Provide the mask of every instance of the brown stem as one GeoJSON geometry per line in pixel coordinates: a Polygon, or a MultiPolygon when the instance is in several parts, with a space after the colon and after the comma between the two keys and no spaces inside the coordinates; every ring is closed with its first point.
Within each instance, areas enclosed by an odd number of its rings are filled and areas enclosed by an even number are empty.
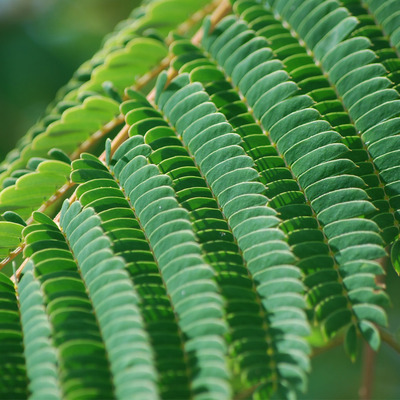
{"type": "Polygon", "coordinates": [[[0,270],[4,268],[8,263],[15,259],[23,250],[25,246],[25,245],[23,242],[22,244],[10,253],[9,254],[9,255],[0,262],[0,270]]]}
{"type": "Polygon", "coordinates": [[[374,376],[376,352],[366,343],[364,343],[364,357],[363,364],[362,381],[361,386],[359,390],[359,396],[360,400],[370,400],[372,396],[373,386],[374,380],[374,376]]]}
{"type": "MultiPolygon", "coordinates": [[[[215,10],[213,14],[210,16],[211,22],[211,29],[213,29],[218,22],[231,11],[231,5],[229,1],[227,0],[223,0],[215,10]]],[[[198,32],[193,36],[192,41],[193,44],[198,45],[200,44],[204,35],[203,29],[201,27],[198,32]]]]}

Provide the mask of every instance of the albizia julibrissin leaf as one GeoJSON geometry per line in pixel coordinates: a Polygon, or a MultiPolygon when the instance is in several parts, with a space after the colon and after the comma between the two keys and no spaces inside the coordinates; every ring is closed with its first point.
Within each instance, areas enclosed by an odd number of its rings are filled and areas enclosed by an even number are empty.
{"type": "MultiPolygon", "coordinates": [[[[276,354],[272,353],[272,358],[278,361],[278,371],[272,368],[265,371],[269,374],[281,374],[282,387],[288,385],[304,386],[304,373],[302,369],[307,370],[306,349],[300,345],[302,336],[306,335],[308,331],[304,313],[300,310],[304,305],[299,294],[302,290],[302,286],[298,280],[299,275],[293,267],[284,270],[290,275],[285,278],[279,274],[278,268],[271,268],[283,264],[293,263],[294,259],[287,245],[282,239],[283,235],[274,229],[279,222],[273,210],[266,207],[267,198],[262,195],[263,185],[255,181],[258,173],[251,168],[253,163],[244,153],[242,148],[234,145],[213,153],[213,149],[204,149],[204,168],[202,159],[194,164],[184,147],[177,144],[164,147],[159,141],[159,147],[149,158],[174,179],[180,177],[175,184],[185,190],[183,178],[190,178],[195,186],[187,186],[182,206],[190,208],[194,216],[199,213],[208,214],[201,209],[212,207],[213,197],[215,192],[226,216],[232,216],[233,226],[221,232],[222,237],[233,235],[229,230],[239,239],[239,246],[250,249],[254,243],[258,247],[244,254],[252,275],[257,275],[254,284],[258,286],[257,295],[261,297],[262,304],[270,309],[286,307],[291,324],[287,323],[279,318],[275,319],[275,313],[267,314],[266,319],[277,329],[276,338],[280,344],[276,354]],[[290,356],[286,352],[296,340],[300,343],[297,347],[304,355],[298,354],[292,364],[289,360],[290,356]],[[214,162],[221,162],[220,168],[207,167],[208,153],[214,155],[214,162]],[[212,192],[199,186],[204,172],[206,179],[204,184],[212,182],[211,186],[212,192]],[[297,371],[295,376],[290,377],[285,368],[286,363],[290,363],[289,371],[297,371]],[[257,231],[252,239],[248,236],[255,226],[257,231]],[[271,267],[270,273],[263,269],[261,264],[271,267]],[[236,161],[240,167],[236,172],[232,169],[236,161]],[[275,289],[268,295],[273,282],[275,289]],[[224,179],[218,179],[220,174],[224,175],[224,179]],[[178,168],[180,159],[183,168],[178,168]],[[281,330],[287,334],[278,334],[281,330]],[[271,257],[276,249],[275,257],[271,257]],[[270,285],[265,284],[271,279],[270,285]],[[161,154],[163,161],[159,162],[161,154]]],[[[153,143],[151,133],[156,140],[157,132],[164,135],[165,139],[172,138],[171,132],[161,114],[157,115],[148,102],[144,99],[138,99],[139,95],[132,93],[135,99],[127,102],[123,109],[132,125],[130,129],[130,134],[145,133],[149,143],[153,143]],[[149,109],[149,118],[143,111],[149,109]]],[[[191,95],[186,97],[185,108],[191,109],[198,102],[207,110],[212,110],[204,122],[204,129],[212,126],[213,117],[225,119],[221,114],[214,114],[213,104],[208,102],[203,103],[208,96],[202,91],[198,97],[200,85],[191,95]]],[[[120,171],[120,178],[128,166],[122,166],[131,159],[125,155],[127,161],[119,162],[114,166],[120,171]]],[[[151,168],[133,161],[132,166],[138,168],[136,174],[151,168]]],[[[167,100],[165,106],[168,110],[168,104],[172,104],[169,120],[175,121],[173,103],[167,100]]],[[[187,77],[183,75],[182,80],[176,79],[171,86],[187,83],[187,77]]],[[[209,247],[203,246],[204,252],[212,251],[211,242],[209,247]]],[[[227,246],[228,242],[221,242],[221,251],[227,246]]],[[[229,137],[234,141],[239,137],[232,133],[229,137]]],[[[274,327],[267,335],[275,335],[274,327]]],[[[159,98],[161,103],[165,98],[162,94],[159,98]]],[[[229,246],[230,252],[235,251],[233,246],[229,246]]],[[[224,142],[220,141],[216,146],[222,146],[224,142]]],[[[212,210],[207,212],[210,217],[213,215],[212,210]]],[[[179,98],[185,98],[183,94],[179,94],[179,98]]],[[[135,155],[135,147],[130,151],[135,155]]],[[[249,371],[254,367],[249,364],[249,371]]],[[[131,140],[136,140],[134,135],[131,140]]]]}
{"type": "MultiPolygon", "coordinates": [[[[274,61],[265,41],[262,49],[262,41],[255,41],[255,35],[249,35],[241,46],[232,53],[223,50],[236,40],[235,33],[241,26],[241,33],[246,32],[245,24],[228,16],[211,34],[212,41],[206,36],[203,42],[215,60],[219,60],[221,67],[230,72],[234,83],[247,103],[247,107],[261,123],[273,143],[277,144],[278,151],[284,154],[284,160],[291,166],[291,170],[305,192],[321,224],[325,226],[324,232],[335,255],[338,271],[319,270],[305,280],[306,284],[311,285],[310,298],[315,303],[320,304],[332,295],[342,291],[340,283],[333,284],[337,271],[344,277],[362,271],[363,260],[371,260],[369,265],[374,264],[372,260],[385,255],[383,249],[378,227],[371,221],[358,218],[373,214],[375,210],[363,189],[365,184],[358,178],[350,174],[353,168],[349,160],[339,158],[348,152],[343,143],[337,143],[339,137],[325,121],[319,121],[318,112],[309,108],[310,99],[298,93],[296,85],[288,80],[288,75],[282,71],[278,80],[279,63],[271,69],[274,61]],[[361,239],[359,230],[370,232],[361,239]],[[259,48],[258,53],[250,51],[255,45],[259,48]],[[270,101],[271,96],[275,98],[272,106],[270,101]],[[332,287],[336,287],[335,292],[330,292],[332,287]]],[[[345,300],[343,312],[346,318],[336,318],[330,322],[326,311],[319,317],[326,321],[327,334],[335,333],[339,327],[350,322],[351,318],[345,300]]],[[[370,282],[365,284],[365,289],[375,286],[373,276],[382,271],[378,264],[375,268],[370,269],[370,282]]],[[[355,290],[349,283],[347,277],[344,282],[346,290],[355,290]]],[[[191,76],[195,76],[196,68],[191,71],[191,76]]],[[[374,304],[375,300],[370,296],[368,300],[374,304]]],[[[317,267],[319,259],[315,259],[315,267],[317,267]]],[[[357,318],[362,314],[354,311],[357,318]]],[[[222,90],[218,95],[223,99],[222,90]]],[[[376,322],[374,317],[371,311],[371,318],[376,322]]],[[[247,136],[244,128],[243,134],[247,136]]]]}

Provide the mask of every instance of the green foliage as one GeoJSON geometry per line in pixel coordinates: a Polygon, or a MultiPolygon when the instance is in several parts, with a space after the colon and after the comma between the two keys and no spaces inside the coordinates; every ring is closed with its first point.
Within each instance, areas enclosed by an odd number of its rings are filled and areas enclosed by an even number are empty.
{"type": "Polygon", "coordinates": [[[4,266],[23,247],[24,261],[12,280],[0,274],[0,331],[6,356],[1,368],[0,392],[2,398],[61,399],[162,399],[296,398],[297,393],[306,392],[315,338],[320,331],[322,346],[341,340],[350,359],[355,362],[361,341],[377,352],[388,320],[385,310],[391,302],[382,285],[387,248],[391,246],[392,265],[399,272],[399,234],[400,164],[398,70],[398,13],[389,12],[392,2],[307,0],[257,2],[253,0],[224,2],[157,0],[147,2],[109,36],[93,59],[84,64],[58,96],[48,115],[32,129],[3,163],[0,197],[0,253],[4,266]],[[60,203],[74,189],[73,197],[60,203]]]}

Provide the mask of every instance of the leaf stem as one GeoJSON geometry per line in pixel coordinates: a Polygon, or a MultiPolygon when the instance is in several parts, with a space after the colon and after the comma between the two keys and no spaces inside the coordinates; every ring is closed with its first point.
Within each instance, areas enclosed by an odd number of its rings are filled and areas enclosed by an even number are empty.
{"type": "Polygon", "coordinates": [[[314,348],[311,355],[310,354],[310,358],[313,358],[330,350],[342,344],[344,340],[344,337],[345,336],[341,335],[336,337],[330,341],[324,346],[314,348]]]}

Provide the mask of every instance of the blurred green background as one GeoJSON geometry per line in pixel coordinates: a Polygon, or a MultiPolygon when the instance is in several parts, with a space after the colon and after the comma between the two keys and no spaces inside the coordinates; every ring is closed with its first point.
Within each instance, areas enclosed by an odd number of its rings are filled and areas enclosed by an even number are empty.
{"type": "MultiPolygon", "coordinates": [[[[57,90],[68,81],[79,65],[90,57],[100,47],[103,36],[112,30],[117,22],[127,17],[130,12],[137,4],[137,0],[0,0],[0,161],[15,143],[43,113],[46,107],[54,97],[57,90]]],[[[361,382],[362,360],[362,353],[354,365],[344,353],[343,346],[339,346],[314,358],[308,394],[300,396],[300,400],[358,400],[358,390],[361,382]]],[[[400,356],[384,343],[376,361],[375,369],[374,400],[400,400],[399,372],[400,368],[400,356]]],[[[399,280],[389,267],[388,290],[392,299],[393,306],[389,311],[391,331],[397,335],[400,328],[400,301],[399,280]]]]}
{"type": "Polygon", "coordinates": [[[91,57],[101,45],[102,38],[113,29],[117,22],[127,17],[132,9],[138,4],[138,0],[0,0],[0,162],[15,143],[42,115],[46,107],[53,99],[57,90],[69,80],[78,66],[91,57]]]}

